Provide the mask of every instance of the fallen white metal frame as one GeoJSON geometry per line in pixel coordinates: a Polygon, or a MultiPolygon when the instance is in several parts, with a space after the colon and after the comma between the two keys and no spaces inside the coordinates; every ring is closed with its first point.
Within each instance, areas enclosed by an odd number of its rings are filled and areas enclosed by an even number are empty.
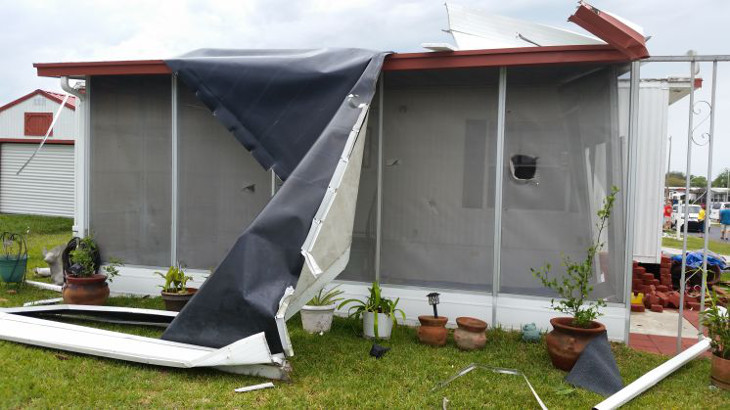
{"type": "Polygon", "coordinates": [[[297,312],[321,289],[337,277],[345,268],[349,259],[355,210],[355,198],[357,197],[366,129],[365,125],[370,105],[364,103],[355,105],[356,95],[348,96],[350,104],[360,109],[359,115],[350,132],[336,168],[330,181],[327,191],[313,220],[310,230],[301,250],[305,262],[295,289],[286,293],[282,299],[276,318],[285,352],[291,356],[291,349],[286,332],[281,332],[285,322],[297,312]]]}
{"type": "Polygon", "coordinates": [[[281,380],[289,380],[290,367],[283,354],[271,354],[264,333],[259,333],[218,349],[144,337],[31,317],[26,315],[52,314],[82,317],[86,319],[110,321],[102,316],[108,314],[174,318],[177,313],[156,310],[99,306],[59,305],[55,306],[38,306],[4,309],[0,310],[0,339],[25,344],[140,363],[179,368],[209,367],[231,373],[252,375],[281,380]]]}

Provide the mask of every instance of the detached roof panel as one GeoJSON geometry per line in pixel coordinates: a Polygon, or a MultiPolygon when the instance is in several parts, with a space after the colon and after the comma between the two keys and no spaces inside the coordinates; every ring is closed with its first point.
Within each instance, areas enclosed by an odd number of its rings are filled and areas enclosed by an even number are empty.
{"type": "Polygon", "coordinates": [[[449,28],[459,49],[464,50],[491,49],[542,46],[591,45],[605,44],[601,39],[555,27],[487,13],[476,9],[466,8],[460,5],[446,4],[449,21],[449,28]]]}

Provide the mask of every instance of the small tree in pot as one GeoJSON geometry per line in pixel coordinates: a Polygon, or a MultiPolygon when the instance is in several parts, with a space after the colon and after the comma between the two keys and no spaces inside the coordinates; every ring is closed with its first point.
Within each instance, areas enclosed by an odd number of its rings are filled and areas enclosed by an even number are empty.
{"type": "Polygon", "coordinates": [[[349,299],[342,302],[339,306],[340,309],[349,304],[354,304],[348,309],[349,317],[363,318],[363,336],[369,339],[376,338],[389,339],[393,327],[397,322],[394,314],[399,313],[405,322],[405,314],[402,310],[397,308],[399,298],[394,301],[381,297],[381,288],[377,282],[373,282],[372,286],[369,290],[370,294],[367,300],[363,301],[358,299],[349,299]]]}
{"type": "Polygon", "coordinates": [[[590,340],[606,331],[604,324],[595,321],[600,314],[599,309],[606,305],[604,300],[600,299],[593,301],[588,300],[593,289],[590,280],[594,273],[594,262],[599,252],[605,246],[601,241],[601,237],[610,217],[619,188],[613,186],[610,194],[604,200],[603,207],[598,211],[597,234],[587,251],[585,259],[581,261],[575,261],[564,255],[562,264],[566,267],[566,275],[561,278],[549,278],[551,267],[550,263],[539,269],[531,269],[533,275],[541,281],[543,285],[555,291],[562,298],[556,303],[555,299],[550,300],[552,309],[572,315],[568,317],[561,317],[550,320],[553,330],[546,337],[547,346],[553,365],[558,368],[567,371],[571,370],[580,355],[590,340]]]}
{"type": "Polygon", "coordinates": [[[103,305],[109,297],[109,288],[106,280],[111,281],[119,274],[118,267],[124,263],[118,258],[110,257],[108,263],[102,267],[104,274],[99,273],[101,266],[101,258],[98,245],[91,235],[83,238],[73,238],[67,245],[63,252],[62,256],[65,278],[65,283],[62,290],[64,303],[72,304],[103,305]]]}
{"type": "Polygon", "coordinates": [[[165,280],[164,285],[160,285],[162,288],[161,295],[167,311],[180,311],[194,295],[198,289],[187,287],[187,282],[193,279],[184,273],[184,266],[179,263],[175,266],[170,266],[167,272],[164,274],[160,272],[153,272],[165,280]]]}
{"type": "Polygon", "coordinates": [[[343,300],[339,296],[344,293],[337,286],[329,290],[321,289],[316,296],[311,299],[301,310],[301,319],[304,330],[310,333],[318,333],[327,332],[330,330],[337,302],[343,300]]]}
{"type": "Polygon", "coordinates": [[[713,288],[712,293],[708,299],[710,306],[701,313],[701,322],[706,327],[711,343],[713,355],[712,357],[711,378],[712,383],[716,386],[726,390],[730,390],[730,316],[727,309],[718,304],[719,300],[717,293],[713,288]]]}

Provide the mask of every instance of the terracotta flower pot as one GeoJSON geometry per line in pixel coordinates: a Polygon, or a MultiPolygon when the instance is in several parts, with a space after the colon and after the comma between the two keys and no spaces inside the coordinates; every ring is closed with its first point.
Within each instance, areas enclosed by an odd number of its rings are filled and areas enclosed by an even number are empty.
{"type": "Polygon", "coordinates": [[[419,321],[421,324],[417,331],[418,338],[421,343],[433,346],[444,346],[447,340],[448,330],[444,327],[448,321],[448,317],[441,316],[435,317],[431,315],[423,315],[418,317],[419,321]]]}
{"type": "Polygon", "coordinates": [[[487,327],[487,323],[478,319],[470,317],[458,317],[456,320],[458,327],[454,333],[454,339],[457,346],[462,350],[474,350],[483,348],[486,344],[486,336],[485,331],[487,327]]]}
{"type": "Polygon", "coordinates": [[[730,390],[730,359],[724,359],[717,355],[713,353],[711,364],[711,380],[712,384],[722,389],[726,390],[730,390]]]}
{"type": "Polygon", "coordinates": [[[606,331],[605,326],[598,322],[591,322],[591,328],[580,328],[572,326],[573,317],[552,318],[550,322],[554,329],[546,335],[546,339],[547,349],[554,367],[566,371],[570,371],[587,344],[594,338],[606,331]]]}
{"type": "Polygon", "coordinates": [[[65,284],[62,289],[62,295],[64,303],[69,304],[96,305],[104,305],[110,293],[108,285],[106,281],[106,275],[95,274],[89,277],[78,277],[67,275],[65,284]]]}
{"type": "Polygon", "coordinates": [[[161,295],[164,302],[166,310],[179,312],[195,294],[197,290],[196,288],[186,288],[187,292],[183,294],[174,292],[167,292],[161,291],[161,295]]]}

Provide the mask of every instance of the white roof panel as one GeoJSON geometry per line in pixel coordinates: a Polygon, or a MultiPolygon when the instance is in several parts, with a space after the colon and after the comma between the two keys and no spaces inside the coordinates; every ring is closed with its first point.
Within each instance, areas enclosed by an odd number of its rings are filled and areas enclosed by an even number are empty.
{"type": "Polygon", "coordinates": [[[447,3],[446,6],[449,20],[449,29],[459,50],[509,48],[543,46],[581,45],[606,44],[599,39],[592,36],[577,33],[564,29],[491,14],[483,11],[447,3]]]}

